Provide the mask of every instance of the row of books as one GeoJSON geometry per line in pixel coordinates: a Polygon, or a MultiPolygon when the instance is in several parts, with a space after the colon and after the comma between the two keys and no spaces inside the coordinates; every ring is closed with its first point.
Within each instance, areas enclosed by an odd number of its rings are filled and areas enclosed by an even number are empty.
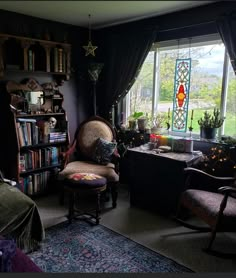
{"type": "Polygon", "coordinates": [[[67,137],[67,133],[65,132],[50,132],[49,135],[49,141],[50,143],[57,142],[65,142],[67,137]]]}
{"type": "Polygon", "coordinates": [[[56,47],[55,49],[54,47],[54,72],[66,72],[66,54],[63,48],[56,47]]]}
{"type": "Polygon", "coordinates": [[[20,173],[30,170],[38,169],[39,168],[51,166],[60,164],[59,163],[59,158],[61,151],[61,147],[59,146],[57,147],[47,147],[39,149],[29,150],[25,151],[25,152],[20,154],[19,159],[19,169],[20,173]]]}
{"type": "Polygon", "coordinates": [[[51,132],[50,131],[49,125],[47,121],[36,121],[36,119],[21,118],[17,118],[17,122],[16,122],[19,141],[20,148],[21,147],[35,145],[41,143],[42,143],[65,142],[67,138],[67,133],[63,131],[51,132]]]}
{"type": "Polygon", "coordinates": [[[45,172],[37,173],[33,174],[26,177],[20,177],[18,187],[21,191],[28,195],[35,195],[45,191],[47,187],[48,182],[51,174],[50,171],[43,171],[45,172]]]}
{"type": "MultiPolygon", "coordinates": [[[[66,72],[66,53],[64,49],[59,47],[55,47],[57,48],[54,48],[53,57],[54,65],[54,72],[66,72]]],[[[28,52],[28,70],[33,71],[35,70],[35,52],[31,49],[29,49],[28,52]]]]}

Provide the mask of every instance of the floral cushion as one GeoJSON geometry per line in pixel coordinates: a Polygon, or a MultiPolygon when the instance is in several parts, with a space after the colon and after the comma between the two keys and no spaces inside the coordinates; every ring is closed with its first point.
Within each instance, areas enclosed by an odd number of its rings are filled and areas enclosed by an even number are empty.
{"type": "Polygon", "coordinates": [[[117,143],[108,141],[102,138],[98,138],[95,145],[93,156],[93,160],[98,163],[101,164],[106,165],[109,161],[110,163],[112,155],[116,149],[117,145],[117,143]]]}
{"type": "Polygon", "coordinates": [[[71,182],[68,184],[71,188],[72,187],[79,185],[88,187],[98,187],[105,186],[107,182],[106,179],[106,178],[100,176],[92,173],[75,173],[68,175],[67,180],[71,182]]]}

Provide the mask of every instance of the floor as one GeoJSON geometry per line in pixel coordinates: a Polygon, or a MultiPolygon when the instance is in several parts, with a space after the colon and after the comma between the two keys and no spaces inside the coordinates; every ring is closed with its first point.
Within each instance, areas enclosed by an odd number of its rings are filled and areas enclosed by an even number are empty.
{"type": "MultiPolygon", "coordinates": [[[[101,224],[165,256],[173,259],[177,262],[186,266],[196,272],[236,272],[236,255],[229,258],[220,258],[206,253],[201,249],[207,245],[209,237],[209,233],[200,233],[189,230],[176,223],[171,219],[146,210],[130,206],[129,201],[129,193],[125,184],[119,187],[118,207],[114,209],[111,208],[111,201],[104,203],[102,210],[100,225],[101,224]]],[[[59,205],[58,199],[58,195],[50,195],[36,200],[43,223],[45,228],[49,227],[63,221],[67,221],[67,199],[64,206],[59,205]]],[[[231,233],[222,233],[217,235],[214,245],[214,249],[236,254],[236,235],[231,233]]]]}

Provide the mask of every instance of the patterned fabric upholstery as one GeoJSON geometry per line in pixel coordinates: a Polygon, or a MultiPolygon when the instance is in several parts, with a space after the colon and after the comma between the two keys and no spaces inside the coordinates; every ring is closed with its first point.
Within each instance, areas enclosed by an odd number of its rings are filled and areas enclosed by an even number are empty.
{"type": "Polygon", "coordinates": [[[93,158],[94,149],[96,141],[98,138],[102,138],[106,140],[111,142],[113,139],[113,135],[112,131],[109,126],[105,123],[101,121],[97,120],[92,120],[94,121],[89,121],[83,125],[79,131],[77,141],[79,144],[79,146],[77,146],[82,154],[86,157],[90,159],[94,159],[93,158]]]}
{"type": "Polygon", "coordinates": [[[66,186],[75,187],[89,188],[100,187],[105,186],[107,182],[105,178],[101,177],[101,176],[90,173],[72,173],[74,174],[70,174],[66,179],[70,182],[66,186]]]}
{"type": "Polygon", "coordinates": [[[88,161],[75,161],[67,164],[64,170],[59,173],[59,179],[62,180],[64,179],[71,174],[76,173],[93,173],[97,175],[99,175],[106,178],[108,182],[117,182],[119,181],[119,177],[117,173],[115,172],[115,168],[114,164],[110,163],[106,165],[101,165],[94,162],[88,161]]]}
{"type": "Polygon", "coordinates": [[[106,165],[109,161],[110,163],[112,155],[116,149],[117,143],[108,141],[102,138],[98,138],[96,141],[93,156],[93,160],[98,163],[101,164],[106,165]]]}
{"type": "MultiPolygon", "coordinates": [[[[223,198],[222,194],[211,192],[200,190],[193,189],[189,189],[182,193],[181,200],[181,204],[185,207],[190,209],[194,214],[198,216],[212,227],[214,227],[216,223],[218,213],[220,204],[223,198]]],[[[228,197],[227,205],[224,211],[224,216],[222,220],[221,224],[219,228],[224,231],[231,231],[236,230],[236,199],[232,198],[233,197],[228,197]]]]}

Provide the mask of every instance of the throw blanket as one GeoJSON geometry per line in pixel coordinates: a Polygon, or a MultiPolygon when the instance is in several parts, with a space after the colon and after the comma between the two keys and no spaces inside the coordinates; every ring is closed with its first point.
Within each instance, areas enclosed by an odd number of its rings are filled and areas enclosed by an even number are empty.
{"type": "Polygon", "coordinates": [[[34,201],[27,196],[23,193],[17,188],[9,185],[3,182],[0,182],[0,234],[8,238],[13,238],[16,242],[17,246],[25,252],[29,252],[39,247],[40,242],[44,239],[45,235],[44,230],[37,207],[34,201]]]}

